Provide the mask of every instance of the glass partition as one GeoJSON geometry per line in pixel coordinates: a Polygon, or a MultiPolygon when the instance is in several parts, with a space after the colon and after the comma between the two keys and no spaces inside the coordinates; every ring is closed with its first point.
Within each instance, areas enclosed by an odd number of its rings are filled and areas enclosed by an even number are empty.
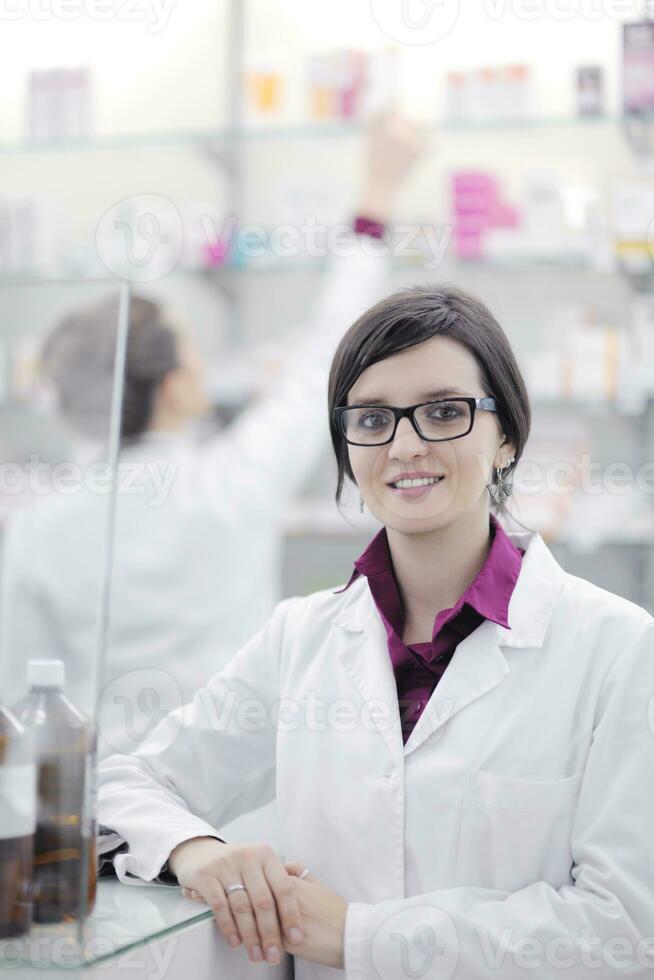
{"type": "Polygon", "coordinates": [[[124,363],[128,326],[129,286],[108,281],[11,282],[0,285],[0,597],[0,835],[0,934],[6,942],[30,943],[50,937],[77,939],[96,901],[95,808],[96,735],[95,707],[101,682],[106,641],[124,363]]]}

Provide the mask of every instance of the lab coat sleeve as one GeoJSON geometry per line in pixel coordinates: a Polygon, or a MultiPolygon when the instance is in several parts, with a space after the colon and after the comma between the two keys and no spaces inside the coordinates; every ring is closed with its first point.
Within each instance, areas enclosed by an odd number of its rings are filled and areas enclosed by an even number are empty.
{"type": "Polygon", "coordinates": [[[198,463],[204,470],[195,478],[198,486],[208,488],[220,482],[220,499],[223,506],[231,491],[236,506],[246,507],[249,513],[280,518],[280,508],[292,498],[321,457],[328,443],[327,385],[332,358],[342,337],[355,320],[387,291],[390,263],[385,242],[352,233],[346,248],[347,252],[331,259],[318,298],[301,331],[289,339],[289,350],[283,369],[267,391],[214,441],[213,451],[207,451],[198,463]]]}
{"type": "Polygon", "coordinates": [[[557,889],[539,880],[514,893],[466,886],[373,904],[351,903],[347,911],[344,955],[347,980],[405,980],[406,976],[432,976],[441,980],[485,980],[494,974],[506,980],[538,976],[538,980],[559,980],[563,973],[577,980],[623,976],[642,978],[654,972],[654,867],[652,840],[654,824],[654,628],[651,622],[619,656],[604,681],[596,708],[593,737],[585,768],[571,838],[574,882],[557,889]]]}
{"type": "Polygon", "coordinates": [[[167,714],[133,755],[111,755],[99,765],[98,819],[101,825],[118,833],[128,844],[128,853],[119,855],[114,864],[119,878],[126,882],[132,876],[149,882],[156,878],[175,846],[195,836],[216,836],[216,828],[272,800],[275,794],[276,738],[274,707],[278,690],[279,654],[288,609],[298,598],[281,601],[264,627],[194,696],[192,702],[167,714]]]}
{"type": "Polygon", "coordinates": [[[46,598],[41,592],[38,575],[39,547],[30,529],[34,526],[29,513],[15,517],[5,534],[0,561],[0,699],[10,707],[27,692],[27,662],[30,657],[48,658],[61,657],[61,650],[55,639],[57,632],[48,618],[46,598]]]}

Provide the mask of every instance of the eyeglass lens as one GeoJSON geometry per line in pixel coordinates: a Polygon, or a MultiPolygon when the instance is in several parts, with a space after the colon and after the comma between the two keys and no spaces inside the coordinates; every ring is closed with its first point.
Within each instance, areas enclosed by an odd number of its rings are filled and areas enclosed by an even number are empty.
{"type": "MultiPolygon", "coordinates": [[[[418,427],[424,438],[432,440],[447,440],[464,434],[470,429],[471,415],[470,405],[466,402],[453,400],[428,403],[416,409],[414,416],[418,427]]],[[[371,445],[383,443],[390,439],[395,422],[393,412],[383,407],[352,407],[343,412],[343,424],[346,438],[356,443],[371,445]]]]}

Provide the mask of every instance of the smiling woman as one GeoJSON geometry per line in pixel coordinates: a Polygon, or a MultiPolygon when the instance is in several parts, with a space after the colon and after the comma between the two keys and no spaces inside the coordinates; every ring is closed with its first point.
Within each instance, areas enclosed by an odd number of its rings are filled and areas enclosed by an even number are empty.
{"type": "MultiPolygon", "coordinates": [[[[225,936],[232,935],[232,913],[247,932],[269,884],[280,921],[300,930],[299,941],[285,928],[284,949],[294,954],[297,980],[329,980],[337,968],[350,980],[404,976],[416,937],[437,936],[443,979],[484,980],[498,965],[492,954],[503,949],[502,980],[524,980],[524,963],[518,951],[526,937],[536,955],[555,943],[578,980],[595,980],[598,963],[589,961],[588,946],[608,950],[617,935],[638,979],[646,977],[638,944],[650,929],[654,874],[648,846],[654,815],[650,776],[654,727],[654,620],[645,610],[563,570],[537,531],[515,532],[499,523],[507,494],[502,475],[522,456],[531,415],[525,386],[507,338],[485,306],[459,290],[420,288],[390,296],[356,321],[340,343],[332,364],[329,392],[331,434],[339,468],[337,498],[349,477],[383,526],[358,559],[346,586],[283,600],[265,625],[182,711],[173,712],[140,751],[104,761],[99,815],[129,843],[120,872],[151,881],[166,860],[184,888],[210,902],[225,936]],[[221,826],[276,794],[285,863],[267,847],[215,840],[221,826]],[[257,704],[257,726],[243,724],[241,709],[257,704]]],[[[557,980],[563,963],[556,954],[537,973],[542,980],[557,980]]]]}
{"type": "MultiPolygon", "coordinates": [[[[331,435],[338,466],[337,500],[339,504],[346,476],[356,482],[368,506],[383,524],[388,516],[384,504],[390,490],[403,499],[424,499],[433,496],[428,489],[403,485],[408,480],[437,478],[439,483],[449,478],[448,518],[455,509],[461,514],[480,498],[479,484],[495,486],[498,472],[503,483],[514,472],[530,431],[530,408],[526,387],[506,335],[489,310],[476,298],[454,287],[431,288],[419,287],[393,294],[369,310],[350,328],[337,349],[330,376],[329,397],[331,435]],[[393,443],[392,449],[374,453],[371,449],[393,443]],[[451,443],[468,435],[464,443],[451,443]],[[484,412],[476,422],[477,410],[484,412]]],[[[491,506],[504,513],[506,494],[491,495],[491,506]]]]}
{"type": "MultiPolygon", "coordinates": [[[[403,650],[423,654],[432,648],[435,615],[455,620],[460,640],[480,622],[467,613],[470,587],[482,592],[479,578],[498,579],[498,556],[503,536],[489,520],[489,510],[507,515],[505,503],[512,489],[505,479],[521,455],[529,432],[530,412],[527,392],[510,344],[498,322],[480,301],[458,289],[420,287],[395,293],[366,312],[343,337],[332,364],[329,389],[332,440],[338,464],[337,503],[346,477],[354,481],[370,511],[384,527],[361,560],[363,570],[372,556],[373,578],[370,584],[386,626],[403,650]],[[387,571],[387,582],[382,584],[376,574],[381,567],[387,571]]],[[[515,575],[504,572],[504,598],[507,602],[519,570],[520,552],[509,548],[504,563],[515,575]]],[[[490,598],[496,621],[504,622],[500,604],[490,598]]],[[[406,738],[420,715],[416,709],[404,732],[406,738]]],[[[413,694],[429,694],[412,680],[413,694]]],[[[489,611],[477,595],[476,612],[489,611]]]]}

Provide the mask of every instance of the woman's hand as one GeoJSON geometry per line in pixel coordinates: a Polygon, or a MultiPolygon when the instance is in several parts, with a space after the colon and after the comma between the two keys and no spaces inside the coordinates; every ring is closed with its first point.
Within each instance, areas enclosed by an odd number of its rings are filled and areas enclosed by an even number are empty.
{"type": "Polygon", "coordinates": [[[301,949],[304,933],[295,880],[290,875],[273,849],[267,845],[247,844],[226,844],[209,837],[198,837],[178,845],[170,855],[169,866],[178,879],[185,895],[211,905],[218,925],[228,942],[235,948],[244,942],[251,962],[262,962],[264,957],[270,963],[280,963],[283,948],[291,952],[301,949]],[[227,897],[226,889],[235,884],[243,884],[247,890],[234,890],[227,897]]]}
{"type": "Polygon", "coordinates": [[[339,969],[344,969],[344,935],[348,903],[313,875],[309,874],[303,879],[298,878],[305,868],[301,862],[289,862],[283,866],[292,875],[304,927],[305,939],[300,945],[284,946],[287,952],[313,962],[339,969]]]}
{"type": "Polygon", "coordinates": [[[358,206],[359,214],[384,224],[389,220],[396,193],[416,160],[424,150],[425,140],[415,125],[407,119],[397,114],[390,114],[376,118],[370,126],[367,134],[366,163],[364,178],[364,190],[358,206]]]}

